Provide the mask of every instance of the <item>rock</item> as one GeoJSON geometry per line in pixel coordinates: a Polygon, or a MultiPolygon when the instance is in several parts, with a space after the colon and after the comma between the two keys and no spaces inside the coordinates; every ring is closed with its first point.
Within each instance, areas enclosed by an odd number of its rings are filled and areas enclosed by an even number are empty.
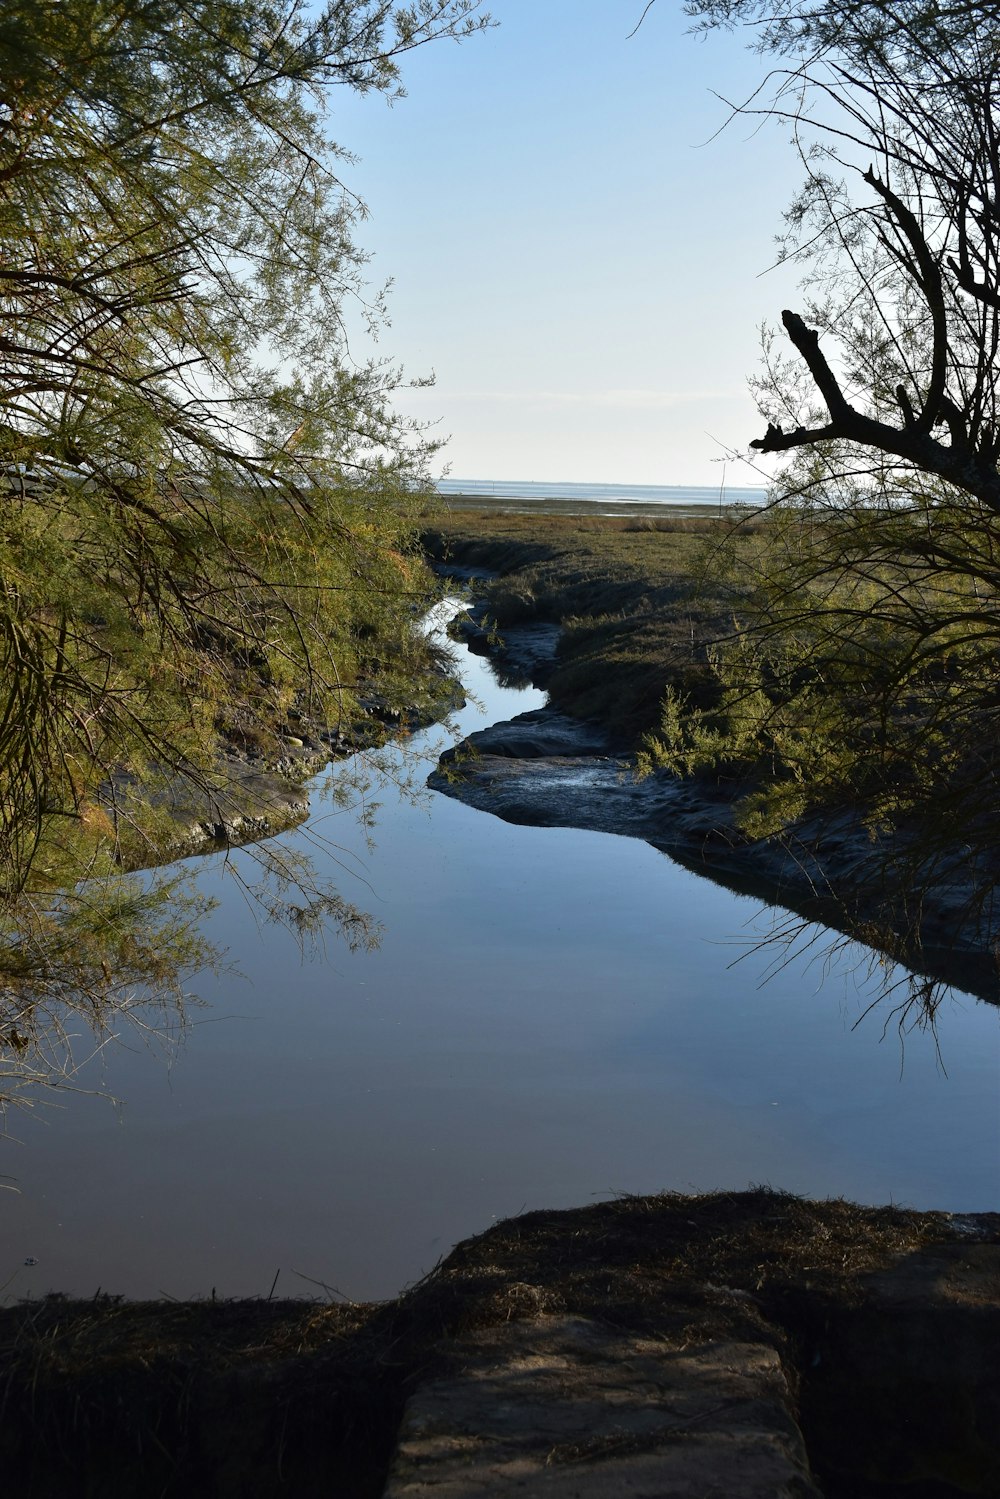
{"type": "MultiPolygon", "coordinates": [[[[572,718],[548,706],[520,714],[514,719],[498,723],[470,735],[458,749],[458,753],[480,756],[492,755],[522,759],[536,759],[550,757],[578,757],[607,756],[610,752],[610,740],[604,731],[597,726],[572,718]]],[[[457,752],[452,748],[441,757],[446,762],[455,758],[457,752]]]]}
{"type": "Polygon", "coordinates": [[[541,1316],[468,1335],[449,1346],[445,1354],[454,1371],[419,1388],[408,1403],[384,1499],[502,1499],[508,1495],[551,1495],[555,1499],[688,1499],[714,1494],[737,1495],[744,1499],[818,1499],[777,1353],[765,1344],[723,1342],[681,1348],[579,1317],[541,1316]]]}

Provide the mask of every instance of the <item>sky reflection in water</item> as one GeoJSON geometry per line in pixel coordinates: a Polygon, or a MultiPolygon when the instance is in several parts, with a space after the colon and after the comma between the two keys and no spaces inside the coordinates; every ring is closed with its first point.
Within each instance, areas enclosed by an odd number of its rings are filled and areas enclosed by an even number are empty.
{"type": "MultiPolygon", "coordinates": [[[[642,842],[573,830],[514,827],[438,795],[411,805],[386,784],[371,855],[349,814],[318,811],[313,825],[368,882],[344,881],[344,892],[385,924],[379,952],[353,955],[334,944],[323,961],[302,961],[288,933],[259,925],[218,860],[206,861],[204,883],[223,897],[211,927],[246,977],[209,978],[173,1067],[141,1046],[109,1054],[103,1081],[125,1101],[120,1123],[104,1099],[67,1097],[62,1108],[10,1122],[22,1144],[3,1143],[0,1169],[21,1191],[0,1196],[0,1281],[7,1296],[102,1289],[132,1296],[266,1295],[279,1268],[278,1294],[310,1294],[320,1281],[355,1299],[390,1295],[431,1267],[454,1241],[522,1209],[571,1206],[616,1193],[770,1185],[813,1195],[968,1211],[997,1208],[1000,1050],[998,1011],[961,996],[945,1002],[938,1022],[943,1071],[931,1035],[886,1036],[877,1015],[852,1028],[873,993],[862,968],[795,959],[765,983],[769,955],[739,956],[768,923],[756,904],[690,874],[642,842]]],[[[462,732],[538,705],[542,694],[499,689],[483,662],[468,656],[464,676],[479,702],[458,716],[462,732]]],[[[441,746],[442,730],[431,730],[419,743],[441,746]]]]}

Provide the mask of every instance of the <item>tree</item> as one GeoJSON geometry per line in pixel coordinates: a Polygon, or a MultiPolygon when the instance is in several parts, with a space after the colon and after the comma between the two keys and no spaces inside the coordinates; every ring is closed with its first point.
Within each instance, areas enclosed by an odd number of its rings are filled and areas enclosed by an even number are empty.
{"type": "Polygon", "coordinates": [[[865,1],[768,5],[754,0],[692,0],[686,9],[704,26],[746,24],[773,65],[764,92],[735,111],[776,117],[790,127],[805,170],[805,184],[787,215],[780,253],[804,266],[806,305],[781,315],[792,356],[770,334],[756,392],[767,431],[750,445],[760,453],[790,456],[773,485],[770,528],[762,541],[742,539],[733,550],[734,605],[740,625],[716,653],[717,701],[711,712],[694,714],[669,701],[658,753],[672,765],[736,768],[752,782],[741,809],[749,832],[770,836],[812,817],[811,836],[821,844],[829,815],[855,815],[874,836],[867,885],[881,889],[873,934],[892,946],[891,926],[920,942],[927,893],[949,885],[955,928],[977,926],[979,943],[994,946],[1000,933],[994,899],[1000,842],[1000,772],[996,752],[1000,712],[1000,118],[1000,8],[993,4],[865,1]]]}
{"type": "MultiPolygon", "coordinates": [[[[294,704],[333,726],[350,725],[373,678],[384,696],[404,698],[427,660],[412,625],[414,604],[427,592],[407,552],[430,447],[391,407],[400,374],[385,362],[354,362],[347,333],[351,306],[377,327],[382,298],[368,293],[354,230],[365,209],[335,175],[347,153],[330,138],[326,115],[333,87],[398,94],[400,58],[428,40],[466,37],[489,23],[479,0],[329,0],[320,7],[284,0],[11,0],[0,18],[0,921],[0,981],[10,1014],[0,1027],[17,1050],[27,1000],[80,987],[96,1001],[143,967],[123,962],[122,940],[152,956],[167,924],[181,953],[192,956],[190,926],[161,901],[162,923],[115,871],[154,856],[158,832],[148,801],[122,795],[122,788],[177,774],[223,798],[214,756],[220,733],[278,737],[294,704]]],[[[328,908],[353,917],[331,894],[328,908]]]]}

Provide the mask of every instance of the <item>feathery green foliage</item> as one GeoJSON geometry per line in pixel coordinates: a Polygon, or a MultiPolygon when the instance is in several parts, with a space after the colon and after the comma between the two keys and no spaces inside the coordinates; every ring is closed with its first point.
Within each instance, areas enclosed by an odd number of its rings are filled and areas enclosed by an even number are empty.
{"type": "MultiPolygon", "coordinates": [[[[126,808],[150,837],[149,815],[119,787],[170,774],[213,789],[217,735],[235,722],[274,740],[293,702],[330,726],[350,726],[364,686],[400,699],[426,662],[411,622],[426,587],[412,553],[411,528],[431,449],[391,405],[401,375],[388,364],[352,359],[347,326],[358,315],[378,324],[381,298],[368,292],[354,230],[365,209],[335,175],[347,153],[329,136],[328,113],[333,88],[399,93],[399,59],[434,38],[463,38],[488,23],[478,0],[332,0],[320,7],[282,0],[15,0],[0,15],[0,915],[15,926],[0,943],[0,990],[19,1014],[24,951],[42,954],[36,988],[69,918],[64,892],[105,879],[105,932],[123,932],[139,914],[120,894],[113,868],[127,839],[126,808]]],[[[79,984],[93,993],[101,967],[80,957],[79,984]]],[[[173,946],[180,964],[191,956],[183,925],[173,946]]],[[[120,963],[120,943],[111,936],[105,967],[120,963]]],[[[167,977],[163,964],[146,969],[155,985],[167,977]]]]}
{"type": "Polygon", "coordinates": [[[873,833],[872,857],[913,912],[934,883],[956,890],[956,923],[975,913],[986,943],[1000,936],[994,904],[1000,842],[1000,468],[1000,151],[1000,16],[991,4],[890,4],[873,0],[835,6],[819,0],[769,7],[752,0],[691,0],[686,9],[704,25],[747,25],[752,45],[775,61],[765,92],[737,111],[770,115],[789,124],[806,173],[805,186],[787,216],[782,252],[805,267],[806,308],[782,314],[793,358],[769,335],[756,393],[768,430],[752,447],[790,457],[773,485],[771,525],[740,550],[733,578],[741,623],[715,650],[719,703],[692,713],[676,694],[666,704],[662,731],[649,746],[651,762],[744,778],[744,825],[755,835],[773,834],[810,814],[821,849],[825,814],[849,813],[873,833]]]}

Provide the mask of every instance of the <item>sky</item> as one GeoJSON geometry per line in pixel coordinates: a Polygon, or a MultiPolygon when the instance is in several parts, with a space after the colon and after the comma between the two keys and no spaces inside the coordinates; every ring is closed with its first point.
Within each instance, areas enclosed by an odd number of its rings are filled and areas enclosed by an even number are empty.
{"type": "Polygon", "coordinates": [[[658,0],[630,40],[646,0],[487,0],[497,28],[461,44],[439,43],[418,49],[403,63],[405,98],[395,103],[342,91],[333,99],[332,134],[358,160],[340,175],[366,200],[370,216],[356,231],[375,281],[392,280],[389,326],[378,349],[413,377],[435,375],[434,388],[402,394],[397,404],[449,440],[436,468],[458,478],[638,484],[747,485],[766,483],[767,468],[735,459],[762,430],[746,381],[759,365],[761,325],[797,303],[792,268],[774,268],[776,234],[801,174],[783,127],[741,118],[728,125],[726,103],[748,97],[767,73],[742,34],[693,37],[678,0],[658,0]]]}

